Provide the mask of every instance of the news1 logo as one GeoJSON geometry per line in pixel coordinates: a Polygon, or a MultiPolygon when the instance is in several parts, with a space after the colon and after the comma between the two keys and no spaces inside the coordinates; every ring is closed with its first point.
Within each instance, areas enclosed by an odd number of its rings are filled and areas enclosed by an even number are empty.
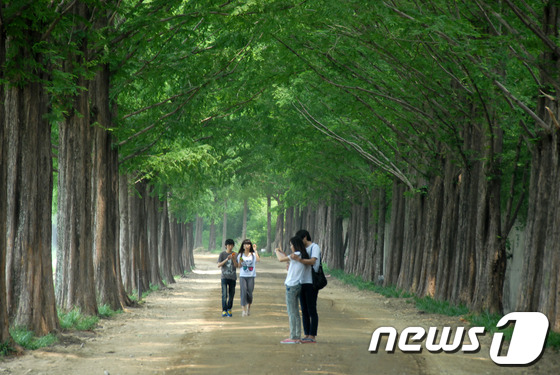
{"type": "MultiPolygon", "coordinates": [[[[545,343],[549,328],[549,322],[546,316],[539,312],[512,312],[501,318],[497,324],[497,328],[504,328],[511,322],[516,322],[506,356],[500,354],[504,340],[503,333],[499,332],[494,333],[489,353],[493,362],[499,365],[508,366],[517,366],[530,365],[540,358],[544,350],[545,343]]],[[[485,333],[485,327],[472,327],[465,332],[465,327],[457,327],[453,339],[450,341],[451,327],[443,327],[439,342],[436,343],[439,329],[435,327],[430,327],[426,338],[426,330],[421,327],[406,327],[399,336],[395,327],[380,327],[373,332],[369,348],[370,352],[377,353],[382,335],[389,335],[385,350],[390,353],[394,352],[398,336],[398,348],[404,353],[420,353],[422,349],[421,342],[425,339],[425,347],[429,352],[436,353],[442,352],[453,353],[458,351],[467,352],[476,352],[480,350],[480,343],[477,336],[485,333]],[[468,336],[470,344],[463,344],[466,332],[468,336]]]]}

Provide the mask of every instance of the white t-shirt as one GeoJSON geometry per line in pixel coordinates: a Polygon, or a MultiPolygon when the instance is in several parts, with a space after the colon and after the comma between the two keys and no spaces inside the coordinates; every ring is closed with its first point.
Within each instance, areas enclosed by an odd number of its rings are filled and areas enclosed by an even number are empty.
{"type": "MultiPolygon", "coordinates": [[[[306,267],[303,263],[297,261],[290,258],[287,277],[286,276],[285,285],[289,287],[301,284],[301,279],[303,274],[306,267]]],[[[295,252],[296,255],[301,256],[301,252],[295,252]]]]}
{"type": "MultiPolygon", "coordinates": [[[[308,252],[310,259],[315,258],[317,259],[314,265],[315,271],[318,271],[319,266],[321,258],[321,251],[319,247],[316,243],[312,243],[306,250],[308,252]]],[[[301,284],[311,284],[313,283],[311,270],[311,266],[306,266],[301,279],[301,284]]]]}
{"type": "Polygon", "coordinates": [[[239,277],[256,277],[256,256],[252,253],[251,252],[249,256],[245,255],[241,256],[241,254],[239,254],[237,259],[241,264],[240,270],[239,277]],[[242,261],[241,259],[242,256],[242,261]]]}

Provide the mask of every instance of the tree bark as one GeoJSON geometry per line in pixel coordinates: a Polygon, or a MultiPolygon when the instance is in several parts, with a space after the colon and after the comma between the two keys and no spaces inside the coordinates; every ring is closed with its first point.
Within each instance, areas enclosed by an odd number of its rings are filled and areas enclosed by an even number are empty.
{"type": "MultiPolygon", "coordinates": [[[[7,190],[1,199],[5,202],[6,221],[3,231],[6,231],[6,295],[7,308],[11,323],[18,326],[23,326],[39,335],[43,335],[59,327],[55,301],[52,275],[51,242],[52,221],[51,223],[53,177],[52,176],[51,133],[50,125],[45,119],[48,101],[44,87],[38,83],[28,83],[21,87],[10,87],[5,89],[3,117],[4,136],[9,140],[3,147],[8,147],[6,157],[2,163],[7,170],[6,178],[7,190]]],[[[39,36],[30,31],[30,40],[39,36]]],[[[22,54],[31,53],[23,49],[22,54]]],[[[29,54],[29,59],[35,58],[29,54]]]]}
{"type": "Polygon", "coordinates": [[[92,116],[91,120],[93,135],[93,146],[92,150],[93,160],[92,178],[93,182],[93,194],[92,198],[94,211],[93,243],[95,278],[99,305],[107,305],[114,310],[119,310],[130,303],[122,285],[120,271],[118,244],[118,158],[117,151],[111,148],[111,136],[105,129],[112,128],[112,118],[109,100],[109,71],[107,65],[103,65],[96,75],[90,87],[91,111],[92,116]]]}
{"type": "Polygon", "coordinates": [[[157,195],[152,196],[151,194],[147,194],[146,197],[148,210],[147,214],[148,232],[148,254],[149,258],[148,263],[148,267],[150,268],[149,277],[150,286],[161,288],[165,287],[161,276],[158,250],[159,248],[159,222],[160,212],[159,214],[160,203],[157,195]]]}
{"type": "Polygon", "coordinates": [[[279,201],[278,204],[278,212],[276,222],[276,226],[274,244],[274,248],[280,248],[284,250],[285,251],[287,251],[285,247],[284,246],[284,211],[279,201]]]}
{"type": "Polygon", "coordinates": [[[159,204],[161,209],[158,210],[159,218],[159,231],[158,250],[160,267],[163,279],[169,284],[175,283],[174,276],[172,272],[171,242],[170,229],[169,214],[167,200],[159,204]]]}
{"type": "Polygon", "coordinates": [[[130,204],[129,191],[128,176],[122,173],[119,177],[119,188],[118,186],[119,196],[118,200],[119,204],[119,244],[120,266],[122,280],[125,291],[129,294],[131,294],[134,288],[133,284],[134,275],[132,262],[134,257],[132,248],[131,233],[132,228],[131,221],[132,216],[130,211],[131,209],[130,204]]]}
{"type": "MultiPolygon", "coordinates": [[[[548,125],[549,129],[540,131],[532,150],[531,175],[529,189],[529,210],[527,220],[525,249],[522,277],[517,305],[519,311],[542,311],[548,318],[554,331],[560,331],[560,261],[560,253],[558,245],[560,241],[560,215],[558,211],[560,204],[560,135],[558,93],[556,88],[560,85],[558,72],[560,67],[560,57],[553,51],[546,49],[541,57],[540,73],[542,85],[537,100],[537,113],[548,125]]],[[[559,35],[560,17],[560,9],[555,2],[549,1],[544,5],[541,32],[551,40],[557,40],[559,35]]]]}
{"type": "Polygon", "coordinates": [[[267,196],[267,238],[266,249],[267,253],[271,253],[272,251],[272,229],[271,208],[271,198],[270,194],[268,195],[267,196]]]}
{"type": "Polygon", "coordinates": [[[186,248],[186,252],[184,254],[185,267],[186,271],[190,272],[195,265],[194,260],[194,224],[191,220],[185,224],[185,240],[184,240],[186,248]]]}
{"type": "Polygon", "coordinates": [[[247,229],[248,209],[248,200],[246,197],[244,200],[243,212],[242,227],[242,240],[246,239],[247,237],[247,229]]]}
{"type": "Polygon", "coordinates": [[[211,251],[215,250],[216,248],[216,227],[215,220],[213,217],[211,220],[209,232],[209,241],[208,250],[211,251]]]}
{"type": "Polygon", "coordinates": [[[220,244],[220,248],[221,248],[226,245],[225,244],[226,239],[228,239],[227,234],[227,228],[228,226],[227,221],[228,217],[227,212],[227,206],[228,202],[227,197],[224,201],[223,221],[222,222],[222,239],[220,244]]]}
{"type": "Polygon", "coordinates": [[[404,197],[405,185],[401,184],[395,179],[393,184],[391,218],[390,225],[390,249],[387,256],[387,271],[384,280],[384,285],[396,285],[400,273],[403,248],[404,226],[404,197]]]}
{"type": "MultiPolygon", "coordinates": [[[[7,209],[7,192],[8,188],[7,171],[6,165],[8,164],[8,148],[7,127],[8,123],[5,114],[5,86],[0,84],[0,271],[0,343],[4,343],[13,348],[14,342],[9,332],[9,321],[6,288],[6,279],[4,273],[6,269],[7,243],[7,209]]],[[[6,37],[4,28],[0,26],[0,66],[4,66],[6,59],[6,37]]],[[[0,80],[5,80],[4,70],[0,70],[0,80]]]]}
{"type": "Polygon", "coordinates": [[[198,248],[203,247],[203,238],[202,240],[203,232],[203,218],[197,215],[195,225],[194,249],[198,248]]]}
{"type": "MultiPolygon", "coordinates": [[[[95,287],[93,256],[93,221],[91,167],[92,136],[89,119],[90,108],[88,94],[82,91],[75,96],[72,110],[66,118],[59,126],[59,142],[58,219],[57,224],[58,240],[56,282],[56,298],[58,306],[67,311],[78,307],[84,315],[98,315],[95,287]]],[[[81,56],[75,56],[73,63],[86,64],[88,57],[87,41],[84,37],[81,41],[81,56]]],[[[85,4],[79,3],[72,8],[77,18],[89,19],[88,9],[85,4]]],[[[77,84],[81,87],[88,87],[85,78],[79,77],[77,84]]]]}

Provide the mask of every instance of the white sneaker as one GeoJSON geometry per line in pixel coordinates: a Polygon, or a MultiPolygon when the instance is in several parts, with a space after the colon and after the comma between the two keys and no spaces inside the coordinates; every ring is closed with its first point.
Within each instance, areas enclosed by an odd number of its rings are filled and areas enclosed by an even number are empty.
{"type": "Polygon", "coordinates": [[[247,315],[247,314],[244,310],[242,313],[242,317],[248,316],[247,315]]]}

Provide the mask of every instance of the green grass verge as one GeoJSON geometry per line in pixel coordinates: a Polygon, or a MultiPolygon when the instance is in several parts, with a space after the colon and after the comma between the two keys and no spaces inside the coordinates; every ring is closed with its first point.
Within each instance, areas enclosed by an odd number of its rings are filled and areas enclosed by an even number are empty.
{"type": "Polygon", "coordinates": [[[373,291],[382,295],[389,298],[409,298],[413,297],[413,295],[400,289],[393,287],[385,287],[376,285],[370,281],[365,281],[362,277],[348,274],[341,270],[332,269],[328,268],[323,262],[323,268],[325,273],[328,273],[345,283],[353,286],[361,290],[368,290],[373,291]]]}
{"type": "MultiPolygon", "coordinates": [[[[380,294],[389,298],[407,298],[414,302],[417,309],[428,313],[432,313],[450,316],[463,316],[465,320],[469,322],[470,326],[484,327],[488,333],[503,332],[505,340],[511,340],[514,327],[511,325],[504,329],[500,329],[496,328],[498,322],[502,316],[497,314],[490,314],[486,312],[480,313],[473,313],[464,305],[454,305],[446,301],[436,300],[428,296],[420,298],[402,290],[392,287],[379,286],[370,281],[366,281],[361,277],[344,273],[344,271],[330,269],[323,263],[324,273],[329,273],[344,283],[356,287],[361,290],[369,290],[380,294]]],[[[560,333],[550,331],[548,335],[546,343],[546,347],[560,349],[560,333]]]]}
{"type": "MultiPolygon", "coordinates": [[[[122,312],[113,310],[107,305],[98,306],[98,316],[87,316],[82,314],[79,309],[74,309],[68,312],[57,311],[61,330],[65,331],[76,330],[82,331],[87,330],[92,330],[98,323],[100,318],[109,318],[122,312]]],[[[58,341],[56,334],[48,334],[44,336],[38,337],[32,332],[23,327],[11,327],[9,331],[12,338],[15,343],[25,349],[30,350],[34,350],[52,345],[58,341]]],[[[4,357],[15,351],[13,347],[8,343],[0,343],[0,357],[4,357]]]]}

